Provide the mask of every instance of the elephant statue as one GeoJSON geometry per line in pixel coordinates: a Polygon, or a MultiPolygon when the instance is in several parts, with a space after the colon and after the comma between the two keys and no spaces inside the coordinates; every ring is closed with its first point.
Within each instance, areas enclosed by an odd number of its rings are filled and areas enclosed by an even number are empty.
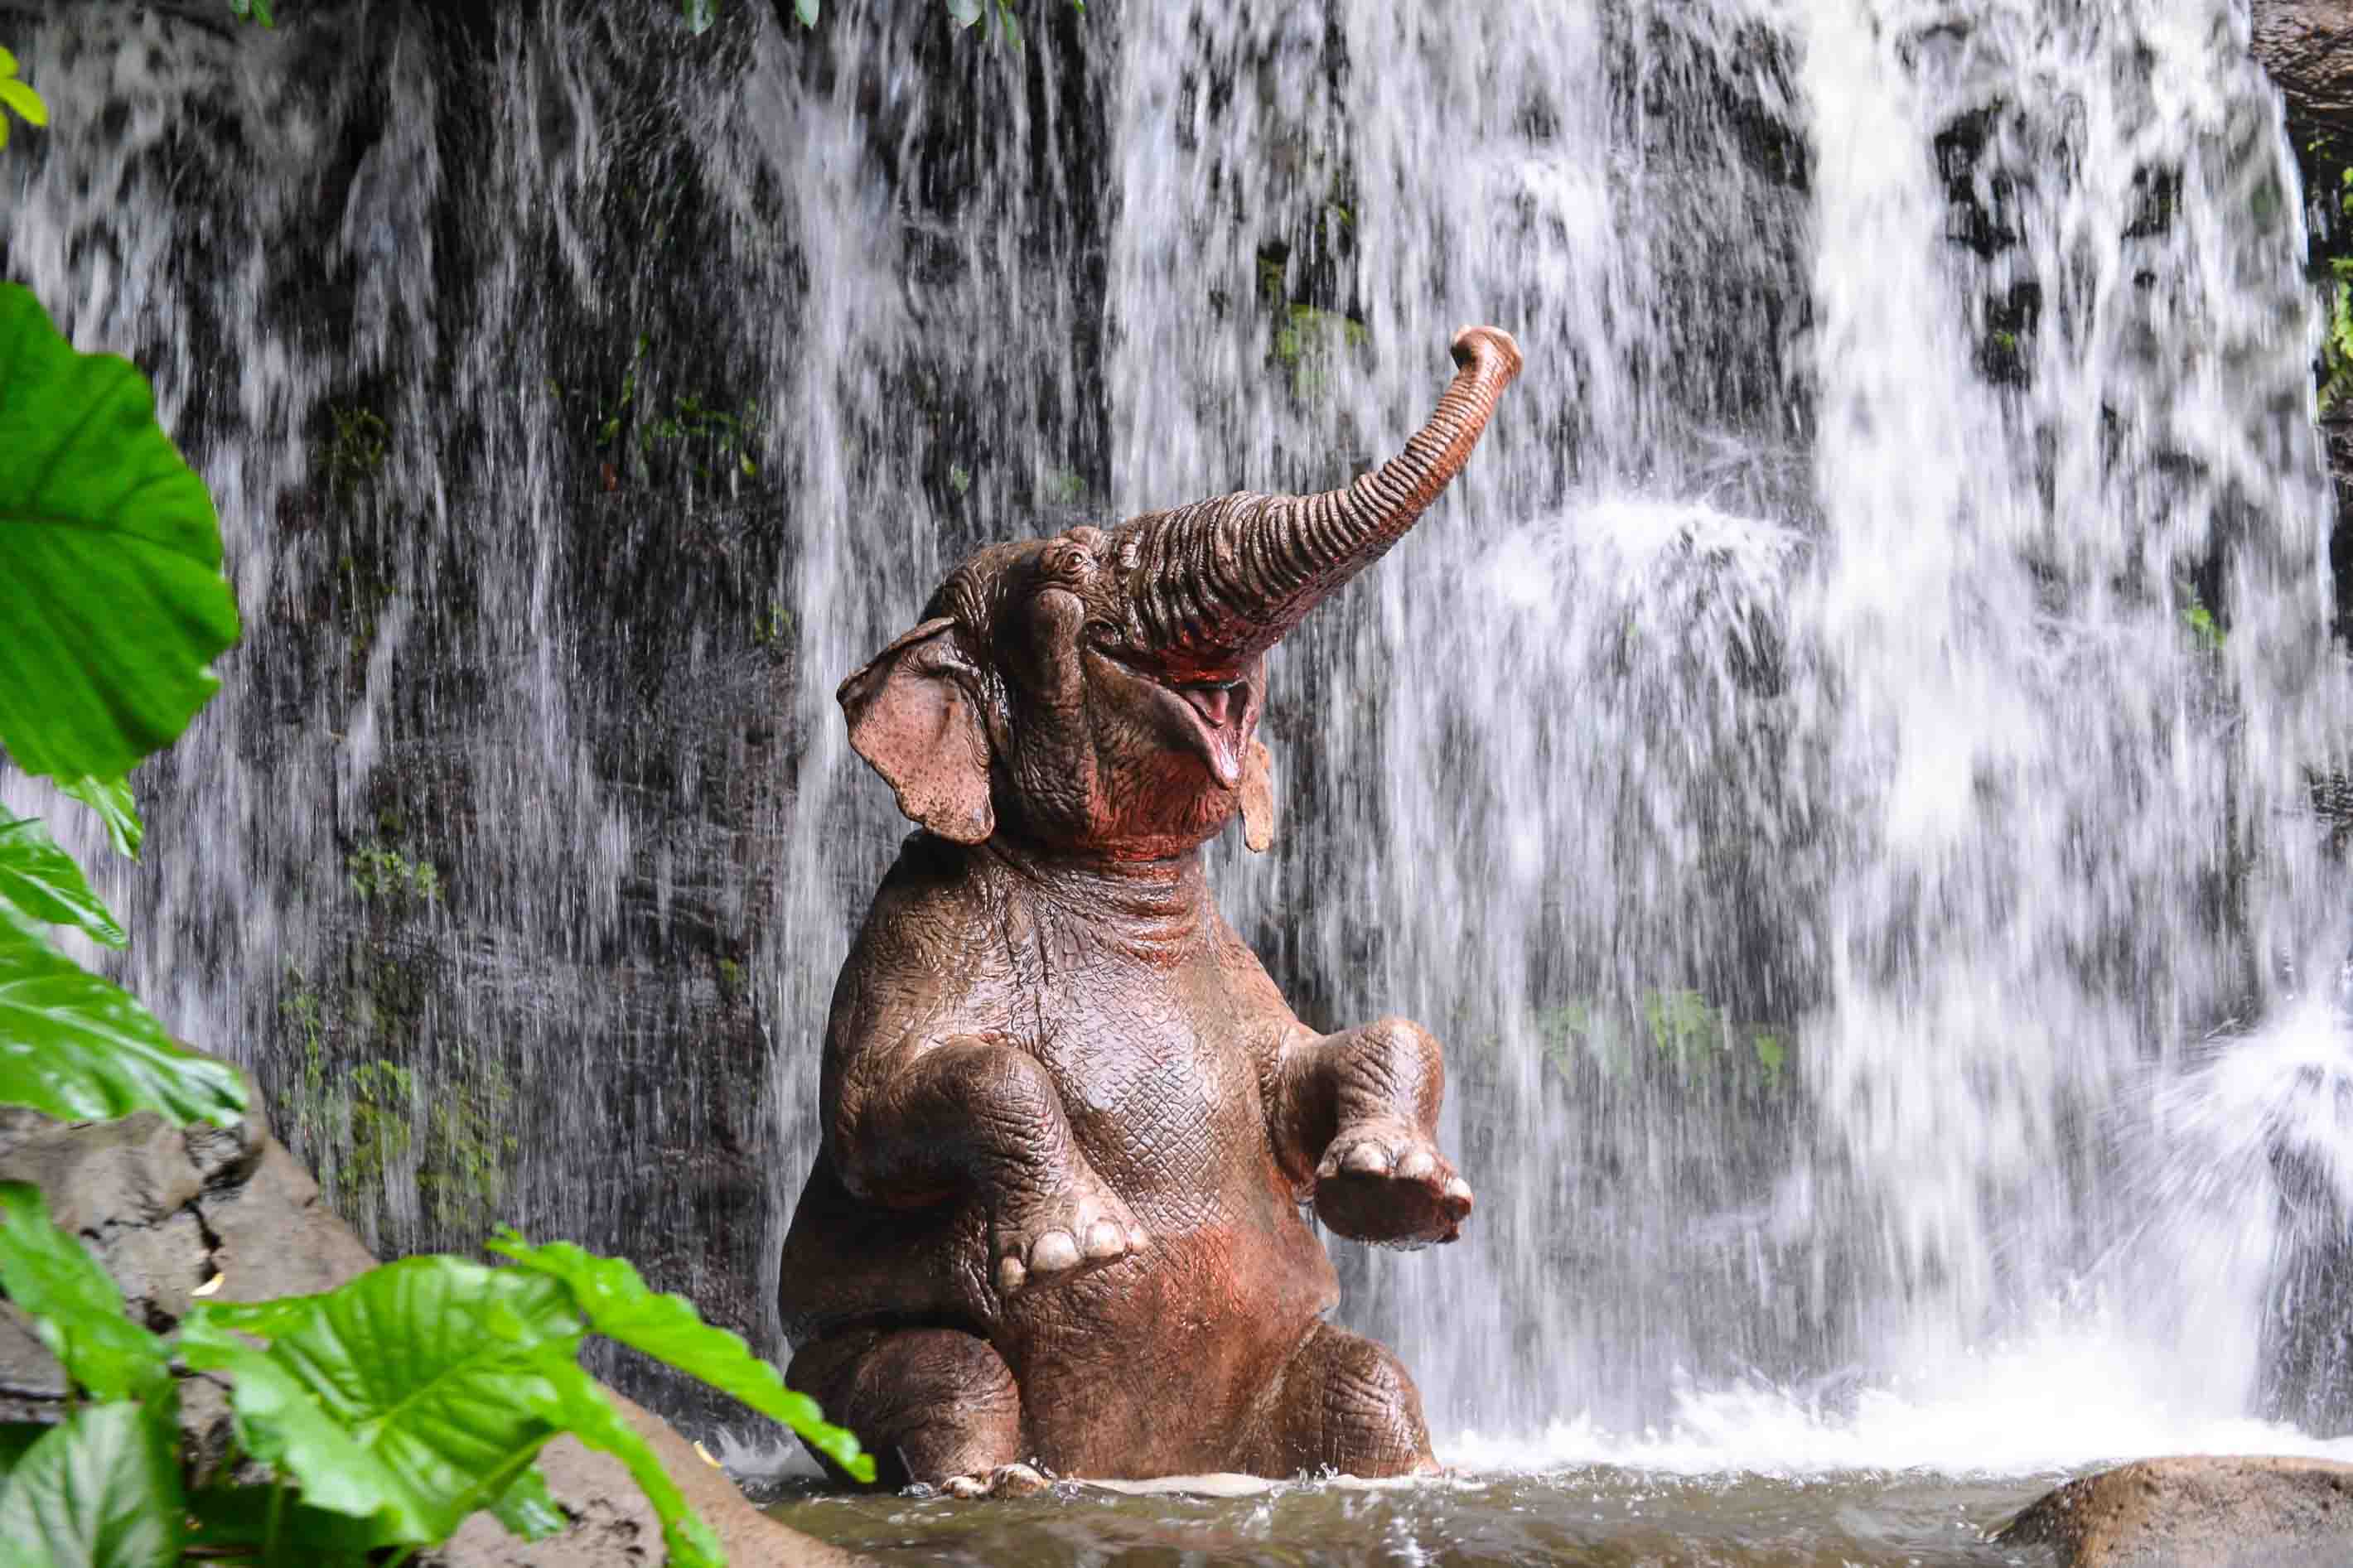
{"type": "Polygon", "coordinates": [[[1456,1238],[1473,1194],[1435,1142],[1445,1075],[1440,1044],[1419,1025],[1394,1017],[1327,1036],[1298,1020],[1208,890],[1200,849],[1240,815],[1251,850],[1271,839],[1271,757],[1259,738],[1266,651],[1326,597],[1395,544],[1464,465],[1522,358],[1510,334],[1475,326],[1453,340],[1454,379],[1402,453],[1340,490],[1309,496],[1239,493],[1102,528],[986,548],[946,578],[914,625],[839,687],[850,741],[914,823],[845,963],[832,1002],[821,1072],[821,1145],[784,1244],[779,1307],[795,1352],[787,1375],[878,1456],[886,1483],[962,1487],[1022,1461],[1100,1479],[1238,1470],[1274,1478],[1325,1468],[1372,1478],[1435,1468],[1417,1387],[1390,1350],[1324,1321],[1339,1299],[1335,1272],[1302,1205],[1339,1235],[1409,1249],[1456,1238]]]}

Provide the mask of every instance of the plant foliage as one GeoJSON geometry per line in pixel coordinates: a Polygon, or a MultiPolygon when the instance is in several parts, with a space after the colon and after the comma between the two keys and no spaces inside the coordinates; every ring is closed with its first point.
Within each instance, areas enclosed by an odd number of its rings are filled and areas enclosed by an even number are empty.
{"type": "Polygon", "coordinates": [[[616,1456],[631,1473],[660,1517],[670,1561],[685,1568],[723,1562],[714,1536],[691,1512],[653,1451],[577,1361],[587,1334],[598,1331],[656,1355],[793,1426],[854,1473],[871,1479],[873,1462],[732,1334],[704,1324],[682,1299],[649,1290],[631,1266],[559,1243],[535,1247],[509,1234],[496,1247],[518,1266],[498,1269],[451,1257],[414,1258],[375,1268],[327,1293],[253,1303],[198,1303],[169,1341],[127,1320],[119,1290],[77,1241],[52,1224],[36,1189],[0,1183],[0,1280],[81,1389],[102,1402],[29,1444],[0,1444],[15,1459],[0,1489],[0,1542],[47,1542],[47,1556],[0,1552],[0,1568],[81,1562],[138,1563],[173,1561],[187,1505],[173,1446],[173,1352],[191,1370],[227,1375],[239,1447],[278,1477],[279,1488],[215,1487],[193,1500],[200,1542],[304,1562],[443,1542],[471,1513],[487,1508],[513,1532],[535,1539],[564,1524],[533,1462],[540,1447],[562,1433],[616,1456]]]}
{"type": "Polygon", "coordinates": [[[565,1241],[533,1247],[510,1229],[488,1246],[524,1269],[562,1282],[593,1330],[685,1372],[789,1427],[856,1479],[871,1482],[875,1466],[849,1433],[824,1422],[817,1402],[786,1387],[771,1363],[754,1357],[739,1335],[703,1323],[691,1304],[677,1295],[651,1291],[628,1260],[601,1258],[565,1241]]]}
{"type": "Polygon", "coordinates": [[[47,121],[47,105],[39,94],[17,77],[18,64],[13,53],[0,47],[0,147],[5,147],[8,134],[9,111],[13,111],[32,126],[45,126],[47,121]]]}
{"type": "MultiPolygon", "coordinates": [[[[145,378],[119,357],[78,354],[24,287],[0,284],[0,742],[23,769],[55,775],[65,791],[98,809],[118,850],[135,853],[142,830],[124,774],[141,757],[174,739],[216,684],[209,661],[234,643],[238,628],[209,495],[157,426],[145,378]]],[[[135,998],[58,952],[43,928],[64,925],[110,947],[124,945],[121,926],[38,821],[0,818],[0,1102],[26,1105],[60,1119],[108,1118],[152,1109],[177,1121],[234,1121],[246,1106],[243,1083],[228,1067],[183,1052],[135,998]]]]}
{"type": "Polygon", "coordinates": [[[237,640],[237,614],[222,565],[216,518],[208,493],[156,424],[146,379],[120,356],[79,354],[56,330],[29,289],[0,284],[0,622],[11,634],[0,642],[0,743],[25,771],[65,779],[115,778],[178,735],[218,685],[210,663],[237,640]]]}

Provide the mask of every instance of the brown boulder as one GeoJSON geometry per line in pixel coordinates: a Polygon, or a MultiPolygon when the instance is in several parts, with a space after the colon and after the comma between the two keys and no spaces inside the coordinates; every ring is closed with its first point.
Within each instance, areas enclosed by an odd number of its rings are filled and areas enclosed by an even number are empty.
{"type": "MultiPolygon", "coordinates": [[[[331,1289],[375,1262],[322,1198],[315,1182],[255,1118],[236,1129],[173,1129],[153,1115],[99,1124],[59,1123],[19,1110],[0,1110],[0,1180],[29,1181],[41,1188],[56,1223],[82,1237],[121,1285],[132,1315],[160,1329],[185,1312],[196,1289],[218,1275],[220,1300],[254,1300],[331,1289]]],[[[419,1560],[453,1568],[638,1568],[666,1560],[654,1512],[618,1462],[567,1438],[549,1445],[540,1459],[552,1493],[574,1521],[568,1531],[534,1544],[513,1539],[486,1515],[475,1515],[446,1547],[419,1560]]],[[[656,1449],[674,1481],[720,1540],[733,1568],[834,1568],[861,1561],[768,1520],[663,1419],[615,1394],[615,1404],[656,1449]]],[[[0,1300],[0,1420],[57,1420],[67,1391],[61,1372],[14,1308],[0,1300]]],[[[183,1383],[184,1419],[192,1446],[218,1452],[229,1436],[226,1398],[205,1379],[183,1383]]]]}
{"type": "Polygon", "coordinates": [[[2284,92],[2293,122],[2338,129],[2353,129],[2353,0],[2252,0],[2252,47],[2253,55],[2284,92]]]}
{"type": "Polygon", "coordinates": [[[2057,1549],[2062,1568],[2312,1568],[2353,1563],[2353,1465],[2316,1459],[2277,1458],[2180,1457],[2137,1461],[2066,1483],[2033,1502],[1997,1535],[2001,1545],[2048,1544],[2057,1549]]]}

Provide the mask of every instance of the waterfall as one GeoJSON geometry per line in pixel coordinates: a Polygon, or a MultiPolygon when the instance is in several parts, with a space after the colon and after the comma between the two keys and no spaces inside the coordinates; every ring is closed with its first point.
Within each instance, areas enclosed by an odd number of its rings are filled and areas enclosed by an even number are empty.
{"type": "MultiPolygon", "coordinates": [[[[471,1247],[494,1221],[620,1253],[771,1350],[776,1247],[814,1149],[818,1047],[841,955],[906,826],[846,743],[831,695],[974,547],[1243,488],[1320,489],[1385,455],[1429,408],[1456,326],[1505,325],[1528,362],[1466,475],[1413,535],[1274,653],[1266,724],[1282,805],[1273,850],[1213,849],[1213,886],[1304,1018],[1322,1027],[1407,1013],[1449,1043],[1448,1141],[1480,1194],[1461,1245],[1401,1258],[1336,1242],[1347,1321],[1398,1346],[1440,1433],[1641,1432],[1732,1390],[1836,1417],[1954,1367],[2031,1365],[2038,1333],[2105,1346],[2134,1409],[2353,1418],[2341,1351],[2275,1338],[2283,1301],[2324,1321],[2342,1242],[2344,868],[2309,805],[2353,712],[2328,627],[2330,494],[2311,426],[2311,321],[2295,167],[2236,8],[2212,0],[1596,0],[1581,5],[1039,5],[1019,47],[951,30],[934,6],[843,0],[810,32],[747,0],[695,36],[666,0],[552,0],[489,16],[395,0],[315,0],[265,34],[195,5],[0,6],[0,33],[56,114],[0,153],[0,270],[32,286],[81,346],[132,353],[216,498],[247,630],[218,700],[138,784],[153,826],[146,861],[103,874],[134,935],[124,974],[174,1030],[259,1072],[286,1139],[379,1247],[471,1247]]],[[[88,863],[101,841],[62,805],[49,813],[88,863]]]]}

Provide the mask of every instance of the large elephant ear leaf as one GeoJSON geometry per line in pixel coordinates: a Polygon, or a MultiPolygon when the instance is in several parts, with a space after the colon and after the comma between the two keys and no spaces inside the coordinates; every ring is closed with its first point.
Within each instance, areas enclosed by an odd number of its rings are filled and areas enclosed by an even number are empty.
{"type": "Polygon", "coordinates": [[[140,1404],[125,1401],[87,1405],[45,1434],[16,1462],[0,1496],[0,1568],[146,1568],[180,1562],[185,1540],[183,1490],[173,1436],[140,1404]]]}
{"type": "Polygon", "coordinates": [[[521,1470],[559,1429],[540,1414],[561,1402],[548,1385],[549,1363],[575,1363],[582,1327],[553,1285],[449,1257],[411,1258],[373,1269],[327,1294],[268,1304],[264,1311],[200,1303],[181,1324],[180,1354],[191,1368],[231,1374],[231,1407],[248,1451],[298,1482],[306,1504],[375,1523],[376,1542],[422,1544],[442,1541],[476,1510],[505,1504],[516,1492],[521,1470]],[[257,1350],[240,1334],[257,1331],[272,1337],[269,1350],[257,1350]]]}
{"type": "Polygon", "coordinates": [[[824,1421],[818,1403],[786,1387],[772,1364],[753,1355],[742,1337],[704,1322],[691,1303],[677,1295],[652,1291],[628,1260],[603,1258],[564,1241],[534,1246],[510,1230],[486,1245],[523,1269],[561,1281],[591,1329],[688,1373],[787,1426],[860,1481],[874,1479],[874,1462],[850,1432],[824,1421]]]}
{"type": "Polygon", "coordinates": [[[0,906],[13,906],[22,918],[33,922],[73,926],[104,945],[119,948],[125,944],[125,935],[101,900],[90,889],[75,861],[52,840],[45,826],[37,819],[13,819],[0,815],[0,906]]]}
{"type": "Polygon", "coordinates": [[[59,782],[61,792],[87,805],[99,816],[107,831],[111,846],[118,855],[135,859],[139,855],[144,829],[128,778],[104,779],[85,776],[59,782]]]}
{"type": "Polygon", "coordinates": [[[0,284],[0,743],[26,772],[68,778],[115,778],[177,736],[218,685],[210,666],[239,636],[234,598],[222,573],[217,518],[206,489],[156,423],[149,384],[119,356],[79,354],[58,331],[29,289],[0,284]]]}
{"type": "Polygon", "coordinates": [[[0,917],[0,1105],[22,1105],[60,1120],[110,1120],[144,1110],[159,1111],[178,1125],[200,1120],[228,1125],[242,1118],[248,1100],[243,1081],[228,1065],[181,1050],[150,1013],[127,993],[61,955],[18,921],[0,917]]]}

